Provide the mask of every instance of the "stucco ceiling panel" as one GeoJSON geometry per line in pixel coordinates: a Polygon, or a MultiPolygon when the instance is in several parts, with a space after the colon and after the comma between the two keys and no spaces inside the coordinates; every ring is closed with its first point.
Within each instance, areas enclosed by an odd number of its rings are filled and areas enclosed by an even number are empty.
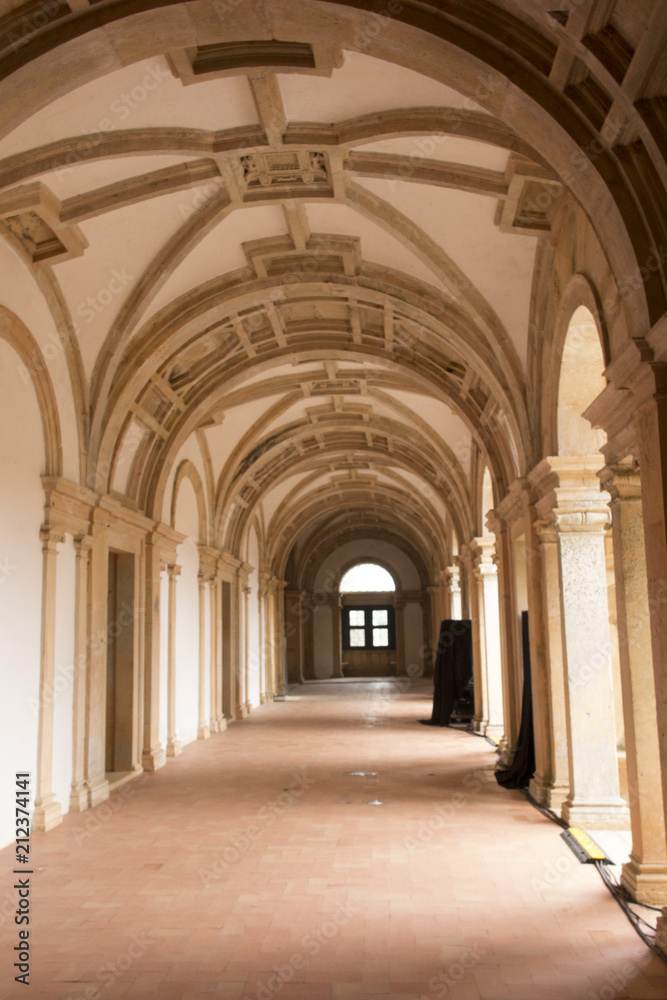
{"type": "Polygon", "coordinates": [[[288,120],[333,123],[360,115],[403,107],[442,106],[478,109],[476,104],[455,91],[414,71],[401,68],[357,52],[345,51],[343,67],[333,70],[332,77],[309,77],[307,86],[302,85],[304,78],[297,74],[280,76],[280,84],[288,120]]]}

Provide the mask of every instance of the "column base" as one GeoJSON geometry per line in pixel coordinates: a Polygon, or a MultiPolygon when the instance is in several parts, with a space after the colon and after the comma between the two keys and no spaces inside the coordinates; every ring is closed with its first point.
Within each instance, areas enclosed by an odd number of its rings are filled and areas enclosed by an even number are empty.
{"type": "Polygon", "coordinates": [[[640,862],[631,856],[630,860],[622,866],[621,884],[632,896],[637,902],[655,906],[662,906],[667,905],[667,863],[649,864],[640,862]]]}
{"type": "Polygon", "coordinates": [[[210,728],[208,724],[203,724],[198,727],[197,734],[197,739],[202,740],[210,738],[211,734],[210,728]]]}
{"type": "Polygon", "coordinates": [[[55,798],[52,792],[49,797],[35,806],[33,813],[31,825],[31,830],[35,832],[46,832],[61,824],[63,820],[62,809],[60,804],[55,798]]]}
{"type": "Polygon", "coordinates": [[[260,693],[260,705],[262,705],[266,704],[269,699],[268,695],[264,693],[260,693]]]}
{"type": "Polygon", "coordinates": [[[167,743],[166,752],[167,757],[175,757],[181,754],[183,748],[180,740],[176,739],[169,739],[167,743]]]}
{"type": "Polygon", "coordinates": [[[222,715],[216,720],[217,724],[217,732],[222,732],[226,731],[227,727],[227,719],[222,715]]]}
{"type": "Polygon", "coordinates": [[[662,914],[658,919],[656,929],[655,944],[667,955],[667,907],[663,907],[662,914]]]}
{"type": "Polygon", "coordinates": [[[540,776],[535,776],[530,782],[529,791],[535,801],[560,814],[565,802],[569,795],[570,790],[568,785],[562,785],[554,783],[547,779],[540,776]]]}
{"type": "Polygon", "coordinates": [[[249,714],[247,708],[245,704],[240,704],[236,706],[236,719],[243,719],[249,714]]]}
{"type": "Polygon", "coordinates": [[[155,772],[166,764],[166,757],[164,749],[161,745],[157,744],[156,746],[144,750],[142,754],[142,766],[144,771],[155,772]]]}
{"type": "Polygon", "coordinates": [[[70,812],[81,812],[89,808],[89,804],[88,791],[84,783],[81,782],[75,786],[72,786],[70,793],[69,804],[69,808],[70,812]]]}
{"type": "Polygon", "coordinates": [[[87,783],[89,803],[91,808],[107,800],[110,795],[109,783],[104,774],[92,777],[87,783]]]}
{"type": "Polygon", "coordinates": [[[622,800],[605,803],[573,803],[566,800],[562,809],[562,818],[571,826],[585,829],[630,829],[630,814],[628,806],[622,800]]]}
{"type": "Polygon", "coordinates": [[[483,736],[485,733],[485,728],[488,722],[484,719],[479,717],[474,717],[471,721],[471,727],[473,732],[482,734],[483,736]]]}
{"type": "Polygon", "coordinates": [[[253,711],[253,706],[251,702],[250,701],[246,701],[245,706],[247,716],[248,715],[253,711]]]}
{"type": "Polygon", "coordinates": [[[499,744],[504,736],[504,726],[501,724],[495,724],[490,722],[485,724],[484,728],[482,730],[483,735],[492,739],[499,744]]]}

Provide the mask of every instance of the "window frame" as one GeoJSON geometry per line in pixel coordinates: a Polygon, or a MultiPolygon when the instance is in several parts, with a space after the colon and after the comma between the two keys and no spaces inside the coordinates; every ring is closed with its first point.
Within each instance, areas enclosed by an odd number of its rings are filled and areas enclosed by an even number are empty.
{"type": "Polygon", "coordinates": [[[342,648],[346,651],[362,650],[367,651],[396,651],[395,608],[390,604],[358,604],[345,604],[342,608],[342,648]],[[388,628],[389,636],[389,642],[387,646],[373,646],[373,628],[384,628],[388,628]],[[365,634],[365,644],[362,646],[350,644],[350,629],[364,628],[365,634]],[[387,626],[372,626],[372,611],[388,611],[387,617],[388,621],[387,626]],[[354,611],[362,611],[368,614],[364,626],[350,625],[350,613],[354,611]]]}

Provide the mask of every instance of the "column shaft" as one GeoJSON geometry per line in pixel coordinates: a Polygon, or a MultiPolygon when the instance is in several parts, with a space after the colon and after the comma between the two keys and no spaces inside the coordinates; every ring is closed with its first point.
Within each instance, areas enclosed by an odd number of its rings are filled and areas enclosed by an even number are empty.
{"type": "Polygon", "coordinates": [[[52,786],[54,719],[55,643],[56,579],[57,544],[64,541],[64,536],[44,527],[41,531],[43,559],[41,636],[41,653],[36,786],[32,828],[39,832],[47,831],[62,822],[61,804],[56,801],[52,786]]]}

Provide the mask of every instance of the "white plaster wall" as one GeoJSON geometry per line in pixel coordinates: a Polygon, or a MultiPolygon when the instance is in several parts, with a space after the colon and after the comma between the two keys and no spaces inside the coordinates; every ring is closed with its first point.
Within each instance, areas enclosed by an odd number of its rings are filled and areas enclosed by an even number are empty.
{"type": "Polygon", "coordinates": [[[313,632],[314,644],[313,648],[314,664],[313,663],[315,677],[321,679],[332,677],[334,670],[333,626],[331,608],[326,605],[315,605],[313,613],[313,632]]]}
{"type": "Polygon", "coordinates": [[[72,536],[67,535],[64,543],[60,546],[57,561],[56,600],[55,671],[54,684],[54,732],[53,789],[64,813],[69,810],[69,798],[72,776],[72,749],[74,657],[75,586],[76,568],[76,555],[72,536]]]}
{"type": "Polygon", "coordinates": [[[159,691],[159,741],[162,746],[166,747],[168,727],[167,713],[168,699],[167,691],[168,669],[168,579],[166,571],[162,571],[160,579],[160,645],[159,654],[160,668],[159,691]]]}
{"type": "Polygon", "coordinates": [[[177,547],[177,560],[182,570],[176,584],[176,730],[181,742],[186,743],[196,738],[198,717],[199,632],[198,625],[198,576],[199,560],[196,542],[191,536],[177,547]]]}
{"type": "Polygon", "coordinates": [[[423,613],[421,605],[415,601],[406,604],[403,614],[404,621],[405,661],[407,669],[413,664],[418,665],[422,673],[425,667],[424,657],[419,653],[424,644],[423,627],[423,613]]]}
{"type": "MultiPolygon", "coordinates": [[[[19,358],[10,346],[0,339],[0,527],[0,634],[2,638],[2,667],[0,671],[0,699],[4,709],[0,737],[0,801],[6,804],[14,797],[16,771],[32,771],[31,807],[34,803],[38,716],[42,566],[42,556],[39,529],[43,521],[44,496],[39,476],[44,472],[44,451],[41,418],[32,384],[25,386],[18,374],[19,358]]],[[[5,845],[14,839],[14,826],[9,808],[0,809],[0,844],[5,845]]]]}
{"type": "MultiPolygon", "coordinates": [[[[198,440],[195,435],[191,434],[183,445],[172,465],[167,481],[164,496],[162,519],[166,524],[171,524],[171,509],[174,481],[178,468],[184,459],[189,459],[198,470],[203,486],[208,508],[208,500],[206,492],[206,470],[198,440]]],[[[183,528],[177,529],[191,534],[199,540],[199,526],[195,527],[192,521],[192,531],[187,531],[183,528]]],[[[187,478],[184,482],[191,487],[191,481],[187,478]]],[[[182,512],[178,511],[178,516],[182,517],[182,512]]]]}

